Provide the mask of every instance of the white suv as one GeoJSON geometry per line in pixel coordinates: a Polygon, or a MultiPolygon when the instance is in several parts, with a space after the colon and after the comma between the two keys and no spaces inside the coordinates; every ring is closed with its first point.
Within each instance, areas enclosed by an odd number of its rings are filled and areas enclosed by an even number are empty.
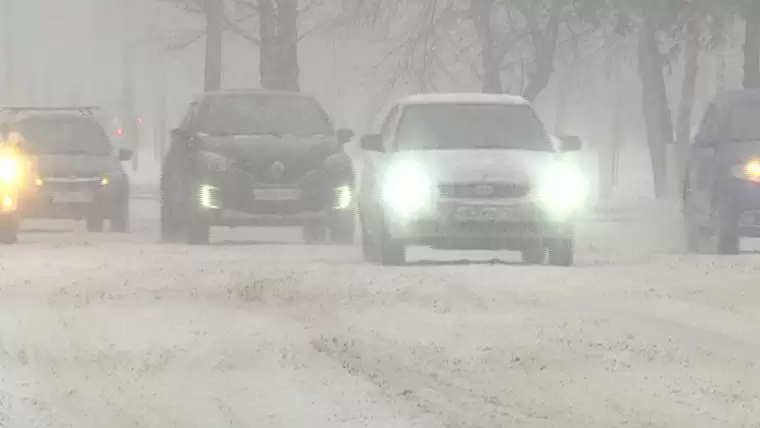
{"type": "MultiPolygon", "coordinates": [[[[529,102],[520,97],[508,95],[472,94],[421,94],[407,97],[397,102],[383,121],[380,133],[362,136],[361,145],[368,153],[358,198],[365,260],[388,265],[405,264],[407,246],[422,245],[438,249],[475,250],[521,250],[523,263],[542,264],[548,259],[550,265],[567,266],[573,264],[575,244],[575,222],[584,203],[588,189],[584,177],[574,165],[563,160],[529,102]]],[[[576,137],[560,137],[562,151],[580,150],[580,140],[576,137]]]]}

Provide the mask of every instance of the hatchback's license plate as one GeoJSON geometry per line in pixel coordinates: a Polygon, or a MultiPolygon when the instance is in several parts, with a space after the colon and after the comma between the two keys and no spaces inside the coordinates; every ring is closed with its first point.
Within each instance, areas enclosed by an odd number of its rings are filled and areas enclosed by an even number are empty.
{"type": "Polygon", "coordinates": [[[88,203],[93,201],[93,197],[92,193],[88,192],[57,192],[53,194],[53,202],[58,203],[88,203]]]}
{"type": "Polygon", "coordinates": [[[293,201],[301,199],[301,189],[256,189],[254,192],[254,200],[271,201],[293,201]]]}
{"type": "Polygon", "coordinates": [[[504,221],[515,220],[519,218],[519,212],[516,207],[492,206],[461,206],[456,209],[455,215],[457,220],[462,221],[478,221],[482,222],[495,221],[504,221]]]}

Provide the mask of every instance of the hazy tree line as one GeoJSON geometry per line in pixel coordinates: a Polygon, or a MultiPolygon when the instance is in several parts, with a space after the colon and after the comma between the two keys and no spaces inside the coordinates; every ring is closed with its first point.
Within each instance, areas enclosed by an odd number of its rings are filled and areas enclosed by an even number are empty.
{"type": "Polygon", "coordinates": [[[386,44],[382,63],[390,72],[386,81],[391,86],[402,80],[419,91],[436,91],[441,83],[455,78],[452,70],[464,71],[487,93],[518,93],[534,101],[556,76],[557,66],[578,60],[590,46],[598,45],[612,56],[620,41],[636,43],[635,65],[641,82],[642,111],[650,155],[656,196],[665,198],[668,187],[667,145],[675,142],[678,168],[682,168],[689,141],[700,58],[725,43],[727,29],[741,26],[743,31],[744,87],[760,87],[760,2],[751,0],[320,0],[154,0],[176,3],[178,8],[205,19],[205,28],[197,38],[169,47],[176,50],[193,41],[204,39],[206,44],[205,90],[218,89],[222,82],[223,33],[232,32],[258,48],[261,88],[299,90],[300,65],[298,58],[299,41],[316,30],[324,37],[381,34],[378,43],[386,44]],[[667,72],[675,63],[684,67],[678,108],[671,112],[665,80],[667,72]],[[305,29],[302,16],[317,8],[328,9],[327,17],[305,29]]]}

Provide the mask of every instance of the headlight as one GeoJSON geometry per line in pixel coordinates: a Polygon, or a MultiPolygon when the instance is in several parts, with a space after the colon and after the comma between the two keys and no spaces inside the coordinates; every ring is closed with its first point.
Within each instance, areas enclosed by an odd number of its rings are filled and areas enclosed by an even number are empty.
{"type": "Polygon", "coordinates": [[[411,160],[402,160],[393,164],[387,169],[381,189],[381,198],[386,208],[391,210],[393,214],[403,217],[407,217],[422,214],[433,207],[436,191],[435,182],[418,162],[411,160]]]}
{"type": "Polygon", "coordinates": [[[353,201],[353,197],[352,190],[350,186],[341,186],[336,188],[335,189],[335,199],[334,208],[340,210],[344,210],[350,207],[353,201]]]}
{"type": "Polygon", "coordinates": [[[230,163],[228,159],[223,156],[213,153],[204,151],[200,153],[205,162],[206,166],[215,171],[224,171],[228,169],[230,163]]]}
{"type": "Polygon", "coordinates": [[[760,183],[760,159],[753,159],[742,165],[737,165],[732,168],[732,174],[737,178],[742,179],[756,183],[760,183]]]}
{"type": "Polygon", "coordinates": [[[0,180],[7,183],[16,180],[21,173],[19,163],[17,159],[10,157],[4,157],[0,159],[0,180]]]}
{"type": "Polygon", "coordinates": [[[202,185],[199,190],[199,201],[200,205],[204,208],[213,209],[220,209],[218,198],[218,188],[208,185],[202,185]]]}
{"type": "Polygon", "coordinates": [[[588,197],[589,187],[587,179],[576,166],[568,162],[561,162],[556,164],[549,170],[545,174],[538,183],[536,196],[540,204],[553,219],[562,219],[577,213],[584,205],[588,197]]]}

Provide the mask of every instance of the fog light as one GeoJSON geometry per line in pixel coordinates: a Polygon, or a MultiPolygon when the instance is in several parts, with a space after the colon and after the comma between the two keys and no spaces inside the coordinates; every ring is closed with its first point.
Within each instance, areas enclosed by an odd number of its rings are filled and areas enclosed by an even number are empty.
{"type": "Polygon", "coordinates": [[[43,179],[38,177],[34,180],[34,184],[37,186],[42,186],[44,184],[44,180],[43,179]]]}
{"type": "Polygon", "coordinates": [[[13,208],[14,206],[14,199],[10,196],[7,195],[2,198],[2,208],[5,210],[9,210],[13,208]]]}
{"type": "Polygon", "coordinates": [[[109,180],[108,176],[105,176],[101,179],[100,184],[103,186],[107,186],[109,184],[110,180],[109,180]]]}
{"type": "Polygon", "coordinates": [[[342,186],[335,189],[335,209],[341,210],[346,209],[350,206],[353,200],[352,192],[350,186],[342,186]]]}
{"type": "Polygon", "coordinates": [[[201,185],[199,193],[199,201],[202,207],[212,209],[220,209],[217,199],[217,194],[218,188],[208,185],[201,185]]]}

